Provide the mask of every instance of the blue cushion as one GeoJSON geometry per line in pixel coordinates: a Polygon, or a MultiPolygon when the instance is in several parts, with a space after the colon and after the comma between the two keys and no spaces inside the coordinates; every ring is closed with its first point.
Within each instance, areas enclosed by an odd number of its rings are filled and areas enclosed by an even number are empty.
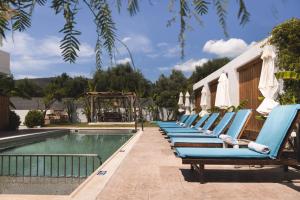
{"type": "Polygon", "coordinates": [[[222,118],[221,120],[216,126],[213,130],[214,134],[218,136],[219,135],[223,132],[225,128],[226,128],[233,117],[235,113],[233,112],[227,112],[222,118]]]}
{"type": "MultiPolygon", "coordinates": [[[[159,125],[164,125],[162,124],[167,125],[172,124],[176,124],[176,122],[174,121],[155,121],[155,123],[157,123],[159,125]]],[[[185,121],[188,119],[189,115],[183,115],[181,116],[179,121],[183,123],[185,121]]]]}
{"type": "Polygon", "coordinates": [[[201,137],[202,139],[202,137],[206,138],[205,137],[212,138],[216,138],[219,136],[215,134],[205,134],[200,132],[192,133],[193,132],[189,133],[183,133],[177,132],[179,133],[172,133],[174,132],[166,134],[171,138],[174,137],[201,137]]]}
{"type": "Polygon", "coordinates": [[[197,137],[199,138],[183,137],[172,137],[171,140],[171,142],[173,145],[178,142],[183,143],[209,143],[220,144],[218,143],[222,144],[224,142],[221,139],[217,138],[201,138],[197,137]]]}
{"type": "Polygon", "coordinates": [[[276,158],[281,145],[293,121],[294,120],[297,113],[300,108],[300,104],[295,104],[297,105],[290,105],[278,106],[273,109],[266,120],[256,140],[257,143],[265,145],[269,147],[271,151],[270,152],[270,157],[275,158],[276,158]]]}
{"type": "Polygon", "coordinates": [[[194,121],[198,118],[198,114],[194,114],[190,116],[192,117],[189,119],[190,120],[185,122],[186,127],[190,127],[194,121]]]}
{"type": "Polygon", "coordinates": [[[248,118],[251,113],[251,109],[241,109],[243,110],[239,110],[236,114],[233,121],[232,122],[228,130],[227,131],[227,135],[231,136],[233,138],[238,138],[242,130],[242,129],[246,122],[248,118]]]}
{"type": "Polygon", "coordinates": [[[216,120],[218,118],[219,114],[220,113],[213,113],[208,119],[202,128],[205,130],[209,130],[216,120]]]}
{"type": "Polygon", "coordinates": [[[161,125],[160,128],[165,131],[168,129],[166,128],[181,128],[179,129],[189,127],[196,119],[198,116],[199,115],[195,114],[193,115],[192,115],[188,118],[184,124],[186,125],[184,126],[179,126],[181,125],[174,123],[176,124],[169,124],[161,125]]]}
{"type": "Polygon", "coordinates": [[[264,154],[259,153],[245,148],[236,149],[232,148],[189,148],[180,147],[176,148],[177,155],[182,158],[269,158],[269,156],[264,154]]]}
{"type": "Polygon", "coordinates": [[[206,120],[209,116],[209,114],[207,114],[202,117],[201,118],[195,125],[194,127],[197,128],[201,127],[206,120]]]}
{"type": "MultiPolygon", "coordinates": [[[[233,117],[235,113],[233,112],[227,112],[222,119],[218,124],[213,130],[214,134],[215,135],[217,136],[221,134],[227,126],[229,122],[230,122],[233,117]]],[[[200,133],[203,132],[195,128],[187,128],[183,129],[177,128],[169,128],[164,130],[167,134],[167,135],[171,136],[168,133],[200,133]]],[[[180,136],[182,135],[184,134],[180,134],[180,136]]],[[[206,130],[208,129],[203,129],[206,130]]]]}
{"type": "Polygon", "coordinates": [[[185,129],[181,128],[165,128],[164,130],[167,134],[170,133],[200,133],[198,132],[200,131],[195,128],[183,128],[185,129]]]}

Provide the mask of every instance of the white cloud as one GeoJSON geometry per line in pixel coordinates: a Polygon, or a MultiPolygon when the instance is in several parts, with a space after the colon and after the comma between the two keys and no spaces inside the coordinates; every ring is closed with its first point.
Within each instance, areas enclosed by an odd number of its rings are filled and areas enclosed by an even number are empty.
{"type": "Polygon", "coordinates": [[[183,63],[175,65],[173,68],[177,70],[179,70],[185,72],[191,72],[195,70],[196,66],[201,66],[209,60],[205,58],[203,58],[198,60],[192,59],[191,59],[183,63]]]}
{"type": "MultiPolygon", "coordinates": [[[[60,38],[53,36],[48,36],[41,39],[37,39],[33,37],[26,33],[20,33],[16,32],[13,37],[8,37],[6,41],[3,42],[3,49],[11,54],[11,68],[13,72],[18,73],[26,72],[28,73],[33,72],[42,71],[46,69],[51,66],[59,64],[63,64],[64,62],[61,56],[61,51],[59,47],[60,43],[60,38]]],[[[94,54],[94,50],[93,47],[86,43],[82,43],[80,47],[78,62],[86,62],[92,58],[94,54]]]]}
{"type": "Polygon", "coordinates": [[[158,47],[164,47],[168,46],[168,43],[165,42],[161,42],[156,45],[158,47]]]}
{"type": "Polygon", "coordinates": [[[255,43],[252,42],[251,44],[247,44],[244,40],[236,38],[232,38],[228,40],[219,39],[221,40],[210,40],[206,42],[203,48],[203,51],[209,53],[215,54],[220,57],[228,56],[229,57],[235,57],[239,55],[245,51],[251,46],[255,43]]]}
{"type": "Polygon", "coordinates": [[[167,48],[163,54],[164,57],[168,57],[168,58],[172,57],[176,57],[180,56],[180,48],[177,44],[175,47],[171,47],[167,48]]]}
{"type": "MultiPolygon", "coordinates": [[[[151,40],[146,36],[139,34],[132,34],[128,36],[127,36],[122,39],[122,42],[126,44],[131,52],[136,53],[149,53],[153,51],[153,48],[151,40]]],[[[118,53],[121,55],[128,55],[128,53],[126,49],[123,45],[119,44],[117,47],[118,53]]]]}
{"type": "Polygon", "coordinates": [[[22,79],[27,78],[31,79],[35,78],[39,78],[40,77],[33,75],[28,75],[30,74],[27,75],[23,74],[19,74],[13,77],[16,79],[22,79]]]}
{"type": "Polygon", "coordinates": [[[116,61],[117,64],[124,64],[131,63],[131,59],[128,57],[125,58],[117,60],[116,61]]]}
{"type": "Polygon", "coordinates": [[[167,71],[172,69],[172,67],[159,67],[158,69],[161,71],[167,71]]]}

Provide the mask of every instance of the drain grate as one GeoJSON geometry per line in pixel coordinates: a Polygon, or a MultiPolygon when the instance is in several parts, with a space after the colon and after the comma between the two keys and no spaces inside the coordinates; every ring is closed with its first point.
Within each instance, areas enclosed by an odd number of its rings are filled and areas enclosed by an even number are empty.
{"type": "Polygon", "coordinates": [[[97,174],[97,175],[102,176],[103,176],[108,172],[106,171],[100,170],[97,174]]]}

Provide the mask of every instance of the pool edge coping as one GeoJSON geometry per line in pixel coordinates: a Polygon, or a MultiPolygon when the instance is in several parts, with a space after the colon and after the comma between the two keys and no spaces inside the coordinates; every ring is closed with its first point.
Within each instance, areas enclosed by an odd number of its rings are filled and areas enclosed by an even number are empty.
{"type": "Polygon", "coordinates": [[[69,195],[70,199],[87,199],[87,193],[89,193],[90,195],[88,199],[96,199],[98,195],[102,192],[106,185],[117,170],[123,161],[136,143],[139,139],[143,132],[142,130],[139,130],[135,133],[134,133],[132,137],[124,144],[112,155],[97,169],[82,183],[70,194],[69,195]],[[90,182],[91,184],[93,180],[94,181],[98,183],[97,185],[93,184],[92,186],[94,186],[94,190],[92,192],[88,189],[92,187],[87,187],[90,182]],[[101,171],[106,171],[106,176],[99,175],[97,174],[101,171]],[[85,191],[85,188],[89,190],[88,192],[85,191]],[[83,194],[84,198],[79,197],[83,194]],[[114,161],[115,163],[112,162],[114,161]],[[100,180],[103,179],[105,180],[100,180]]]}

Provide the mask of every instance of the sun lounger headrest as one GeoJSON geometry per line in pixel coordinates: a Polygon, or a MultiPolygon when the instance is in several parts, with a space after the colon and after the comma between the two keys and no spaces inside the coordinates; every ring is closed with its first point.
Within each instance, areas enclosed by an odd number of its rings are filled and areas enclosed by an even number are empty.
{"type": "Polygon", "coordinates": [[[223,117],[216,127],[213,130],[214,132],[217,136],[222,133],[222,132],[227,126],[229,124],[235,113],[233,112],[227,112],[223,117]]]}
{"type": "Polygon", "coordinates": [[[252,109],[241,109],[243,110],[239,110],[236,114],[227,132],[227,134],[233,138],[237,138],[238,137],[248,118],[252,111],[250,110],[252,109]]]}
{"type": "Polygon", "coordinates": [[[209,118],[208,118],[206,122],[202,128],[205,130],[207,130],[211,127],[218,117],[219,115],[219,113],[212,113],[209,118]]]}
{"type": "Polygon", "coordinates": [[[271,150],[269,154],[271,158],[276,158],[280,149],[281,146],[284,139],[288,133],[288,131],[292,124],[297,114],[297,113],[300,109],[300,104],[296,104],[294,105],[290,105],[278,106],[273,109],[266,120],[256,140],[257,143],[268,146],[271,150]]]}
{"type": "Polygon", "coordinates": [[[202,117],[201,118],[195,125],[194,127],[196,128],[200,128],[209,116],[209,114],[207,114],[202,117]]]}

